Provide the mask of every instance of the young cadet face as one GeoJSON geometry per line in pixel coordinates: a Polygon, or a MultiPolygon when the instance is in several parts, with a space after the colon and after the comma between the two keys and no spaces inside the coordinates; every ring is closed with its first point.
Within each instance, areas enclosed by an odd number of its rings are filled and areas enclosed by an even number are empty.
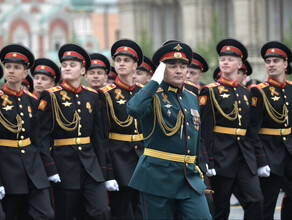
{"type": "Polygon", "coordinates": [[[239,83],[243,84],[242,83],[245,79],[247,75],[246,76],[245,70],[244,72],[241,68],[241,70],[238,70],[237,77],[238,84],[239,83]]]}
{"type": "Polygon", "coordinates": [[[238,70],[241,66],[242,63],[241,58],[233,56],[220,56],[219,59],[219,64],[220,70],[221,70],[223,75],[228,75],[228,76],[236,73],[237,75],[238,70]]]}
{"type": "Polygon", "coordinates": [[[98,89],[102,87],[106,84],[107,79],[107,75],[105,69],[101,68],[91,68],[93,69],[89,69],[84,76],[84,77],[88,84],[92,89],[98,89]]]}
{"type": "Polygon", "coordinates": [[[166,63],[165,73],[164,77],[164,81],[173,86],[181,88],[183,86],[186,79],[187,71],[187,64],[181,63],[166,63]]]}
{"type": "Polygon", "coordinates": [[[21,84],[22,80],[22,79],[26,77],[28,73],[28,71],[23,64],[11,62],[8,62],[4,64],[3,73],[8,85],[11,84],[21,84]]]}
{"type": "Polygon", "coordinates": [[[145,85],[151,80],[151,76],[149,72],[141,70],[136,69],[133,75],[133,80],[138,83],[140,83],[144,85],[145,85]]]}
{"type": "Polygon", "coordinates": [[[117,55],[114,59],[114,61],[115,69],[118,75],[126,75],[133,74],[137,67],[137,62],[135,62],[135,60],[129,56],[125,55],[117,55]]]}
{"type": "Polygon", "coordinates": [[[85,73],[85,67],[83,67],[82,63],[78,61],[72,60],[66,60],[62,62],[61,67],[61,71],[63,79],[68,82],[73,82],[81,80],[81,76],[85,73]]]}
{"type": "Polygon", "coordinates": [[[52,87],[55,85],[54,79],[46,74],[36,73],[33,78],[34,91],[38,94],[42,93],[43,91],[52,87]]]}
{"type": "Polygon", "coordinates": [[[187,75],[186,80],[187,80],[193,83],[198,84],[199,84],[199,80],[201,79],[202,75],[202,71],[200,69],[188,67],[187,70],[187,75]]]}
{"type": "Polygon", "coordinates": [[[285,70],[287,67],[288,63],[284,59],[277,57],[269,57],[265,59],[265,65],[266,71],[268,75],[269,76],[273,78],[276,77],[280,76],[285,74],[285,70]]]}

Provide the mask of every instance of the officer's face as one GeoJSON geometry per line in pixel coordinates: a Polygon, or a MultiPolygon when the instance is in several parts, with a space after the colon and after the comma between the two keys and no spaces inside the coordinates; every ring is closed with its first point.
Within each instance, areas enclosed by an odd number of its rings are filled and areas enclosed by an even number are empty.
{"type": "Polygon", "coordinates": [[[3,73],[4,71],[4,76],[6,80],[8,85],[11,84],[17,84],[21,83],[23,78],[27,78],[26,77],[28,73],[28,70],[25,68],[23,64],[11,62],[8,62],[4,64],[3,73]]]}
{"type": "Polygon", "coordinates": [[[81,62],[73,60],[66,60],[62,62],[61,66],[61,70],[62,76],[65,81],[69,82],[69,83],[77,80],[77,81],[81,80],[81,76],[85,73],[85,68],[81,63],[81,62]]]}
{"type": "Polygon", "coordinates": [[[136,69],[133,75],[133,80],[138,83],[140,83],[144,85],[145,85],[150,81],[151,77],[150,73],[146,71],[136,69]]]}
{"type": "Polygon", "coordinates": [[[114,66],[116,71],[119,76],[124,75],[132,75],[136,69],[137,67],[137,62],[135,62],[135,60],[129,56],[123,55],[117,55],[114,59],[114,66]]]}
{"type": "Polygon", "coordinates": [[[52,87],[55,85],[54,79],[51,77],[47,75],[39,73],[37,73],[36,75],[35,73],[33,80],[34,90],[37,94],[41,94],[43,91],[52,87]]]}
{"type": "Polygon", "coordinates": [[[277,57],[269,57],[265,59],[265,65],[266,71],[268,75],[269,76],[274,78],[285,74],[285,70],[287,67],[288,63],[284,59],[277,57]]]}
{"type": "Polygon", "coordinates": [[[220,56],[219,59],[219,65],[220,69],[222,72],[223,76],[226,75],[228,76],[233,74],[237,74],[239,68],[240,70],[241,66],[242,63],[241,60],[239,57],[231,56],[220,56]]]}
{"type": "Polygon", "coordinates": [[[181,88],[183,86],[186,79],[187,71],[187,64],[181,63],[166,63],[165,75],[164,76],[164,81],[170,84],[171,85],[181,88]]]}
{"type": "Polygon", "coordinates": [[[186,79],[191,82],[197,84],[199,84],[199,80],[200,80],[202,76],[202,72],[201,70],[196,68],[192,68],[188,67],[187,72],[187,76],[186,76],[187,78],[186,79]]]}
{"type": "Polygon", "coordinates": [[[84,76],[85,79],[88,83],[89,87],[90,87],[94,89],[98,89],[104,86],[107,80],[107,76],[106,71],[102,68],[94,68],[89,70],[88,70],[86,74],[84,76]]]}

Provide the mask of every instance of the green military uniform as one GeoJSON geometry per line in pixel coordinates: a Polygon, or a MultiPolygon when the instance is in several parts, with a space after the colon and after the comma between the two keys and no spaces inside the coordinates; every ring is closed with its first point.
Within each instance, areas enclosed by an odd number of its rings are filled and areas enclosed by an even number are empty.
{"type": "MultiPolygon", "coordinates": [[[[152,80],[144,87],[128,102],[127,107],[128,113],[132,116],[141,120],[144,139],[145,137],[145,149],[144,153],[140,158],[129,185],[130,186],[140,191],[143,214],[143,218],[154,218],[171,219],[173,216],[173,211],[175,206],[179,209],[182,218],[203,219],[211,218],[204,194],[205,186],[199,169],[196,165],[200,152],[200,125],[199,104],[197,96],[183,87],[181,88],[174,87],[164,81],[160,85],[156,82],[152,80]],[[188,204],[193,208],[187,208],[188,204]]],[[[161,47],[156,53],[153,58],[154,62],[168,52],[175,52],[177,57],[185,57],[190,54],[191,58],[191,49],[186,45],[182,43],[172,43],[161,47]]],[[[169,60],[173,57],[173,54],[167,54],[170,55],[169,60]]]]}

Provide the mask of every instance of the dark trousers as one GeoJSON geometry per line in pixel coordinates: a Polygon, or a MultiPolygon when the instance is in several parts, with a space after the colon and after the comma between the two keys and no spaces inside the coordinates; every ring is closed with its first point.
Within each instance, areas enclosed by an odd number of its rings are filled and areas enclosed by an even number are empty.
{"type": "Polygon", "coordinates": [[[205,195],[200,195],[193,190],[190,189],[191,197],[184,199],[174,199],[163,197],[153,195],[141,192],[140,191],[140,196],[143,218],[143,219],[152,220],[156,219],[157,220],[169,220],[173,219],[174,215],[174,211],[177,210],[182,219],[200,219],[205,220],[212,219],[207,203],[205,195]]]}
{"type": "Polygon", "coordinates": [[[55,214],[57,220],[72,220],[77,217],[80,219],[110,219],[110,212],[109,208],[107,204],[107,196],[105,187],[104,183],[98,183],[94,181],[83,185],[81,189],[75,189],[73,190],[69,189],[65,189],[54,187],[54,193],[53,191],[54,196],[55,214]],[[84,210],[81,217],[79,212],[80,210],[84,210]],[[79,209],[81,205],[84,209],[79,209]]]}
{"type": "Polygon", "coordinates": [[[49,193],[48,189],[40,189],[42,190],[34,189],[30,189],[28,194],[6,194],[3,200],[2,199],[3,208],[6,214],[6,219],[37,219],[35,220],[42,219],[54,219],[54,213],[50,201],[49,193]]]}
{"type": "Polygon", "coordinates": [[[262,219],[262,204],[263,200],[260,188],[259,180],[257,175],[253,175],[247,166],[246,162],[243,160],[238,170],[237,174],[234,178],[217,175],[211,178],[211,182],[212,188],[215,192],[213,196],[214,200],[215,211],[215,215],[214,219],[227,220],[230,212],[230,198],[234,188],[236,186],[240,192],[241,198],[246,205],[244,208],[244,219],[248,220],[252,219],[254,220],[258,219],[262,219]]]}
{"type": "Polygon", "coordinates": [[[116,220],[119,219],[131,220],[132,219],[140,219],[142,218],[141,209],[139,205],[139,192],[136,190],[132,188],[125,186],[121,186],[118,191],[109,192],[109,202],[111,211],[112,219],[116,220]]]}

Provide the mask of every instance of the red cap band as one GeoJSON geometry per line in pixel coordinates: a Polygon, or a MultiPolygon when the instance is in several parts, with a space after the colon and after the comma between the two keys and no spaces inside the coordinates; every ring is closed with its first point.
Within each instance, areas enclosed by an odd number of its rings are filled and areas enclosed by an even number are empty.
{"type": "Polygon", "coordinates": [[[242,56],[243,55],[241,51],[241,50],[238,49],[238,48],[231,46],[226,46],[222,47],[222,48],[220,52],[227,51],[232,51],[237,53],[242,56]]]}
{"type": "Polygon", "coordinates": [[[152,76],[153,73],[153,70],[149,64],[148,66],[148,64],[144,62],[140,65],[142,66],[149,70],[152,76]]]}
{"type": "Polygon", "coordinates": [[[241,67],[247,71],[247,67],[242,63],[242,66],[241,67]]]}
{"type": "Polygon", "coordinates": [[[186,54],[181,52],[177,52],[171,51],[173,52],[169,52],[165,54],[162,57],[161,55],[160,62],[170,59],[180,59],[184,60],[189,61],[187,58],[186,54]]]}
{"type": "Polygon", "coordinates": [[[83,64],[85,67],[86,63],[86,62],[83,56],[76,52],[72,51],[66,51],[63,56],[63,57],[66,56],[75,56],[79,58],[83,61],[83,64]]]}
{"type": "Polygon", "coordinates": [[[136,54],[135,50],[131,49],[133,48],[123,46],[121,47],[120,47],[117,49],[115,54],[121,51],[125,51],[130,53],[136,57],[138,61],[138,58],[139,60],[137,53],[136,54]]]}
{"type": "Polygon", "coordinates": [[[28,81],[24,78],[23,77],[22,81],[29,89],[30,87],[30,85],[28,81]]]}
{"type": "Polygon", "coordinates": [[[102,66],[106,67],[105,63],[99,60],[92,60],[91,63],[91,65],[97,64],[102,66]]]}
{"type": "Polygon", "coordinates": [[[267,50],[265,54],[266,55],[270,53],[277,53],[282,55],[286,58],[287,58],[287,54],[283,51],[277,48],[271,48],[267,50]]]}
{"type": "Polygon", "coordinates": [[[35,69],[34,73],[35,72],[37,71],[35,70],[45,70],[52,74],[54,76],[56,76],[56,74],[54,70],[48,66],[44,65],[38,65],[35,69]]]}
{"type": "Polygon", "coordinates": [[[28,64],[29,62],[28,58],[24,55],[20,53],[16,52],[9,52],[11,53],[7,53],[5,57],[5,60],[7,58],[14,57],[19,58],[25,60],[28,64]]]}
{"type": "Polygon", "coordinates": [[[202,63],[195,59],[192,59],[192,63],[193,63],[197,65],[201,68],[203,69],[203,67],[202,63]]]}

